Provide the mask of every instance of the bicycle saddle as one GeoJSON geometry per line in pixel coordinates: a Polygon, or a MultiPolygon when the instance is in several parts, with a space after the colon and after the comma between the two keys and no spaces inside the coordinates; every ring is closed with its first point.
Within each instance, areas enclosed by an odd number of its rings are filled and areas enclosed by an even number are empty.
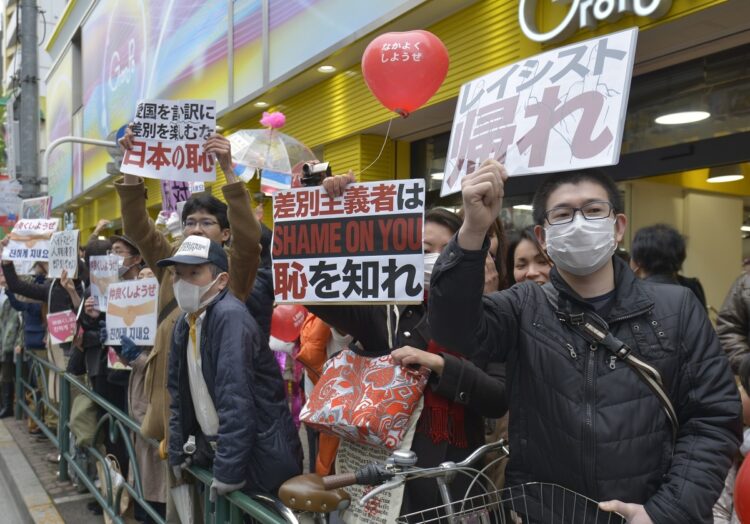
{"type": "Polygon", "coordinates": [[[322,478],[315,473],[296,476],[283,483],[278,492],[278,497],[287,507],[297,511],[307,511],[317,513],[326,513],[347,508],[350,503],[350,495],[342,489],[326,490],[323,485],[322,478]]]}

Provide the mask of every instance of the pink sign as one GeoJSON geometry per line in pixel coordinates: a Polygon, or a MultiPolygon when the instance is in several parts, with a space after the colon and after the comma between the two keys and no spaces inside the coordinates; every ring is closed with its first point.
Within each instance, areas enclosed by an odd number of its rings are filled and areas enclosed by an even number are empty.
{"type": "Polygon", "coordinates": [[[60,344],[70,342],[73,340],[76,328],[76,316],[74,312],[70,310],[60,312],[47,314],[47,325],[52,344],[60,344]]]}

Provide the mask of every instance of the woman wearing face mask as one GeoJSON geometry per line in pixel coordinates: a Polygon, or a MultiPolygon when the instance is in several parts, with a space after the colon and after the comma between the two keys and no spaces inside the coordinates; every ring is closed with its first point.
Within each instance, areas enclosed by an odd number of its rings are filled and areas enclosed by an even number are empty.
{"type": "MultiPolygon", "coordinates": [[[[446,460],[459,461],[485,442],[483,417],[499,418],[506,410],[504,367],[495,364],[485,372],[467,360],[447,352],[432,342],[427,317],[426,302],[418,305],[398,306],[308,306],[308,310],[339,331],[350,334],[355,341],[349,348],[365,356],[379,356],[390,353],[395,361],[403,366],[422,365],[431,370],[430,380],[424,394],[424,407],[416,426],[412,447],[418,458],[417,466],[424,467],[436,466],[446,460]]],[[[445,209],[436,208],[425,213],[423,238],[425,275],[425,299],[429,293],[429,282],[432,269],[440,253],[461,225],[460,217],[445,209]]],[[[434,479],[417,479],[406,484],[401,509],[402,514],[418,511],[440,504],[440,498],[434,479]]],[[[345,181],[344,176],[327,178],[323,184],[331,196],[339,196],[351,178],[345,181]]],[[[462,477],[457,477],[450,487],[452,496],[463,498],[469,485],[462,477]]]]}
{"type": "MultiPolygon", "coordinates": [[[[90,294],[90,288],[87,288],[84,298],[84,311],[79,317],[79,322],[83,332],[82,343],[86,359],[87,369],[93,390],[123,412],[128,413],[127,392],[130,370],[112,369],[108,363],[109,346],[104,345],[101,333],[106,321],[106,313],[98,310],[96,301],[90,294]]],[[[88,268],[90,256],[101,256],[111,253],[123,256],[124,263],[119,272],[121,279],[132,279],[136,277],[143,261],[137,251],[133,252],[134,248],[124,242],[125,237],[114,236],[109,240],[92,240],[86,245],[85,260],[88,268]]],[[[127,478],[129,467],[126,445],[119,434],[115,443],[105,440],[106,451],[117,457],[123,476],[127,478]]],[[[94,501],[88,506],[91,511],[98,514],[101,510],[94,501]]]]}
{"type": "Polygon", "coordinates": [[[539,243],[533,231],[533,227],[528,227],[514,234],[510,241],[507,256],[507,265],[514,269],[510,274],[512,279],[511,284],[518,283],[529,280],[541,285],[549,281],[549,274],[553,264],[539,243]]]}

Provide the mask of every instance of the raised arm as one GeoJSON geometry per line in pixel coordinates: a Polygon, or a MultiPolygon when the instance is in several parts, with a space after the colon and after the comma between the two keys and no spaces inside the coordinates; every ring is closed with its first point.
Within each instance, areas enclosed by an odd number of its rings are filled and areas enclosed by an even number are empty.
{"type": "Polygon", "coordinates": [[[44,283],[40,284],[26,281],[19,279],[12,261],[2,261],[2,270],[5,277],[8,290],[12,292],[26,297],[35,300],[47,303],[50,287],[53,281],[48,279],[44,283]]]}
{"type": "MultiPolygon", "coordinates": [[[[173,250],[172,246],[165,236],[157,230],[147,211],[147,195],[144,180],[137,176],[124,174],[122,178],[114,183],[120,199],[121,213],[124,233],[137,245],[140,252],[147,265],[152,269],[160,283],[166,273],[164,268],[157,267],[156,262],[171,255],[173,250]]],[[[133,133],[128,126],[125,136],[120,140],[121,147],[125,150],[132,148],[133,133]]]]}

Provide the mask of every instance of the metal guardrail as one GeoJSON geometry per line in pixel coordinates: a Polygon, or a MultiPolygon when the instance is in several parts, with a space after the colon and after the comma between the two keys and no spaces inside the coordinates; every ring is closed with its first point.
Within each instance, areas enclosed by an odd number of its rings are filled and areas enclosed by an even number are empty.
{"type": "MultiPolygon", "coordinates": [[[[125,523],[119,512],[121,498],[125,490],[133,502],[137,504],[157,522],[163,524],[164,520],[150,504],[145,500],[132,438],[134,434],[140,435],[140,426],[126,414],[94,392],[79,379],[32,353],[24,352],[16,358],[16,393],[15,416],[20,420],[24,415],[33,421],[57,448],[61,458],[58,471],[58,480],[69,481],[71,470],[96,499],[115,524],[125,523]],[[99,406],[105,413],[98,421],[92,446],[87,446],[84,450],[102,466],[105,473],[98,481],[106,486],[106,495],[96,486],[95,481],[71,454],[69,425],[71,412],[73,391],[86,396],[99,406]],[[125,444],[133,479],[132,484],[125,482],[120,490],[112,486],[110,465],[96,444],[103,442],[105,438],[114,443],[119,439],[125,444]],[[48,383],[49,372],[57,375],[59,406],[50,399],[48,383]],[[57,417],[57,432],[45,424],[45,414],[57,417]],[[28,366],[27,374],[23,373],[24,361],[28,366]]],[[[284,524],[290,521],[281,516],[284,507],[276,499],[262,495],[252,497],[240,492],[234,492],[211,503],[209,499],[209,487],[213,479],[211,473],[203,468],[192,467],[187,470],[203,487],[204,522],[227,524],[238,524],[245,522],[264,524],[284,524]]],[[[149,445],[158,448],[159,442],[144,438],[149,445]]]]}

